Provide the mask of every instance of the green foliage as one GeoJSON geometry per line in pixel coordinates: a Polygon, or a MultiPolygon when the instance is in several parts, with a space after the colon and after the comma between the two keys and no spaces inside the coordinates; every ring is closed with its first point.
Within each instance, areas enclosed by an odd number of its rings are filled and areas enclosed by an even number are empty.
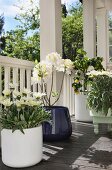
{"type": "MultiPolygon", "coordinates": [[[[2,53],[2,55],[6,55],[12,57],[17,57],[15,58],[30,60],[35,61],[35,59],[40,60],[40,42],[39,27],[40,23],[39,16],[39,9],[37,3],[36,6],[34,0],[30,0],[30,6],[28,9],[24,7],[24,8],[20,6],[21,13],[14,18],[20,23],[17,28],[6,33],[5,37],[5,48],[2,53]]],[[[20,1],[21,3],[21,0],[20,1]]]]}
{"type": "Polygon", "coordinates": [[[75,75],[74,78],[74,83],[72,85],[74,89],[75,94],[76,93],[83,92],[87,91],[87,87],[88,83],[90,80],[90,79],[87,74],[87,71],[88,73],[89,69],[96,70],[102,70],[104,69],[102,65],[103,58],[99,57],[94,58],[90,58],[87,56],[85,51],[81,49],[80,49],[76,52],[78,53],[75,59],[74,64],[75,75]]]}
{"type": "Polygon", "coordinates": [[[37,126],[43,122],[49,120],[50,116],[49,112],[45,111],[45,109],[39,106],[35,107],[35,109],[31,107],[27,106],[25,106],[23,110],[22,108],[19,112],[19,117],[18,115],[17,106],[15,105],[11,105],[10,109],[8,110],[3,109],[1,112],[0,121],[1,124],[3,129],[5,128],[6,129],[12,129],[12,131],[14,131],[18,129],[23,133],[24,133],[24,129],[28,128],[32,128],[37,126]]]}
{"type": "MultiPolygon", "coordinates": [[[[39,14],[40,16],[39,11],[38,2],[38,0],[36,5],[36,1],[34,0],[33,0],[28,1],[30,2],[30,6],[31,7],[27,8],[20,6],[19,8],[21,11],[21,13],[14,18],[21,23],[20,24],[18,27],[25,30],[27,32],[29,30],[38,30],[38,29],[40,25],[39,14]]],[[[21,0],[17,0],[20,1],[21,3],[21,0]]]]}
{"type": "Polygon", "coordinates": [[[40,58],[39,52],[40,54],[39,46],[40,44],[39,39],[39,35],[35,33],[35,34],[32,35],[34,36],[26,36],[26,31],[21,29],[18,29],[14,31],[7,32],[6,39],[6,46],[4,52],[3,50],[3,55],[8,55],[10,57],[16,57],[20,59],[32,60],[34,61],[35,59],[39,60],[40,58]]]}
{"type": "Polygon", "coordinates": [[[107,75],[99,75],[94,77],[92,82],[91,83],[91,89],[89,93],[88,94],[87,99],[88,105],[90,109],[96,112],[98,112],[102,114],[107,115],[108,113],[109,108],[111,108],[112,110],[112,77],[111,77],[107,75]]]}
{"type": "Polygon", "coordinates": [[[68,15],[64,18],[63,16],[62,21],[62,31],[63,53],[63,57],[65,58],[69,58],[74,61],[75,59],[76,54],[77,50],[78,49],[83,47],[83,29],[82,12],[82,6],[79,5],[75,7],[71,7],[71,8],[68,13],[68,15]]]}
{"type": "Polygon", "coordinates": [[[2,35],[4,23],[4,16],[2,14],[0,17],[0,55],[2,50],[3,49],[5,44],[4,41],[4,37],[2,35]]]}
{"type": "Polygon", "coordinates": [[[0,17],[0,36],[2,32],[3,31],[4,21],[4,16],[2,14],[0,17]]]}
{"type": "Polygon", "coordinates": [[[68,13],[67,9],[65,4],[62,4],[62,17],[66,18],[68,13]]]}

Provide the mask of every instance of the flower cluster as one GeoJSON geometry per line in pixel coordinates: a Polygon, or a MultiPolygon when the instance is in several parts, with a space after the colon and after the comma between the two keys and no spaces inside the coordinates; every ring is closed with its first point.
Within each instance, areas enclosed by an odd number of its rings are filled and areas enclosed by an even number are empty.
{"type": "Polygon", "coordinates": [[[10,89],[6,89],[1,93],[4,95],[0,96],[0,103],[2,110],[1,109],[0,121],[2,125],[3,128],[14,129],[12,130],[20,129],[24,134],[23,129],[27,128],[31,128],[37,126],[42,122],[49,119],[49,113],[44,110],[42,106],[42,102],[43,98],[46,94],[37,92],[33,93],[29,90],[24,88],[21,92],[15,90],[14,85],[13,87],[11,84],[10,89]]]}
{"type": "Polygon", "coordinates": [[[99,71],[93,70],[87,73],[87,75],[91,77],[97,76],[100,75],[105,75],[111,77],[112,77],[112,72],[106,71],[99,71]]]}
{"type": "Polygon", "coordinates": [[[21,92],[14,90],[12,93],[12,91],[8,89],[3,91],[2,94],[3,92],[3,96],[0,96],[0,104],[1,104],[6,108],[11,107],[9,106],[13,105],[17,106],[17,110],[18,108],[21,109],[25,107],[23,106],[30,106],[34,107],[40,105],[41,105],[42,101],[42,97],[46,95],[45,93],[38,93],[40,92],[31,93],[31,91],[27,89],[24,88],[21,92]]]}
{"type": "Polygon", "coordinates": [[[54,105],[58,100],[59,99],[62,88],[62,86],[64,78],[65,73],[70,74],[71,74],[71,72],[73,68],[73,62],[69,59],[62,59],[60,55],[57,53],[51,53],[46,56],[46,60],[44,61],[42,61],[36,64],[33,71],[32,84],[35,83],[39,83],[40,88],[41,86],[41,91],[46,93],[46,96],[44,98],[44,104],[47,105],[54,105]],[[63,76],[61,86],[59,92],[59,93],[53,91],[53,87],[54,81],[53,83],[54,78],[53,78],[56,71],[59,72],[63,72],[63,76]],[[51,78],[51,86],[49,95],[48,97],[47,84],[48,83],[51,78]],[[53,104],[51,104],[51,97],[53,97],[55,97],[55,100],[53,104]],[[54,94],[58,94],[56,95],[55,96],[54,94]],[[52,95],[52,94],[54,95],[52,96],[52,95]]]}
{"type": "Polygon", "coordinates": [[[73,62],[69,59],[62,59],[60,55],[57,53],[50,53],[52,54],[48,54],[46,57],[46,60],[44,61],[42,61],[36,64],[34,68],[32,80],[32,83],[36,83],[41,81],[42,80],[46,81],[47,80],[51,77],[52,74],[55,70],[61,72],[66,72],[67,74],[71,74],[71,70],[73,69],[73,62]]]}

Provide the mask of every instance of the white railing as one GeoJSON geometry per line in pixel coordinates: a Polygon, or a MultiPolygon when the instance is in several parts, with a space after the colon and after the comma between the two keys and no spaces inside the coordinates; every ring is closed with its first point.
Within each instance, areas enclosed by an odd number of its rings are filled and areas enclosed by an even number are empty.
{"type": "MultiPolygon", "coordinates": [[[[20,88],[17,90],[22,90],[24,87],[29,89],[33,91],[34,92],[39,91],[39,86],[34,84],[34,85],[31,86],[31,78],[32,70],[34,66],[34,63],[30,61],[13,58],[8,57],[4,56],[0,56],[0,94],[1,94],[3,89],[5,89],[9,88],[9,83],[18,84],[18,87],[16,88],[20,88]]],[[[74,92],[72,86],[72,77],[66,75],[65,80],[64,78],[63,91],[63,105],[69,108],[70,113],[72,116],[75,112],[74,111],[74,104],[75,106],[74,97],[74,92]]],[[[62,102],[61,103],[62,105],[62,102]]]]}
{"type": "MultiPolygon", "coordinates": [[[[18,87],[21,90],[25,87],[29,89],[31,89],[31,76],[32,68],[34,67],[34,63],[29,61],[17,59],[16,58],[12,58],[4,56],[0,56],[0,94],[2,90],[5,89],[9,88],[9,83],[19,84],[18,85],[17,89],[18,87]]],[[[35,91],[35,87],[34,86],[33,91],[35,91]]]]}

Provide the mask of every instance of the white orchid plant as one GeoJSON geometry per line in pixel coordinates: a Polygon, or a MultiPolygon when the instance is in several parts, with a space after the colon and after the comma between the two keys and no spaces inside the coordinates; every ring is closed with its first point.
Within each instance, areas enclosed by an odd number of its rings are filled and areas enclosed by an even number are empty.
{"type": "Polygon", "coordinates": [[[41,92],[46,94],[43,98],[43,102],[45,106],[51,106],[55,105],[58,100],[59,100],[60,96],[63,86],[64,78],[65,74],[69,74],[70,75],[72,71],[73,67],[73,62],[69,59],[62,59],[60,55],[57,53],[51,53],[46,56],[46,60],[40,62],[36,64],[33,71],[32,84],[34,83],[38,83],[39,87],[40,85],[41,92]],[[62,72],[63,74],[61,81],[61,85],[59,91],[54,91],[54,76],[56,72],[62,72]],[[53,102],[51,102],[51,98],[53,97],[53,102]],[[49,89],[48,91],[48,86],[51,87],[49,89]]]}
{"type": "Polygon", "coordinates": [[[86,74],[90,77],[91,81],[90,82],[90,91],[88,93],[87,100],[89,108],[94,111],[94,112],[98,114],[99,113],[105,115],[112,115],[112,72],[110,71],[96,71],[94,70],[86,74]]]}
{"type": "Polygon", "coordinates": [[[43,122],[49,120],[50,116],[50,113],[44,110],[43,106],[42,105],[42,99],[45,94],[43,93],[33,93],[29,90],[24,88],[23,91],[20,92],[16,90],[13,84],[10,84],[10,88],[8,89],[3,90],[2,95],[1,97],[0,95],[0,120],[2,127],[2,128],[11,129],[14,131],[18,129],[21,130],[22,133],[24,133],[24,129],[28,128],[32,128],[37,126],[43,122]]]}

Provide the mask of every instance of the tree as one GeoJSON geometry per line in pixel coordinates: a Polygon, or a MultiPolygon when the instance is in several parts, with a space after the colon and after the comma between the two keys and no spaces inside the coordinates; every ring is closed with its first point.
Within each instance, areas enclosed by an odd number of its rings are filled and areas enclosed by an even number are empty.
{"type": "Polygon", "coordinates": [[[4,46],[4,40],[2,36],[3,29],[4,23],[4,16],[2,14],[0,17],[0,52],[1,54],[1,50],[4,46]]]}
{"type": "Polygon", "coordinates": [[[39,62],[39,52],[40,54],[39,47],[39,35],[35,33],[35,34],[32,35],[34,36],[28,36],[27,38],[26,33],[24,30],[20,29],[17,29],[9,32],[7,32],[6,42],[6,46],[4,51],[4,55],[8,55],[10,57],[14,57],[27,60],[36,60],[36,58],[39,62]]]}
{"type": "Polygon", "coordinates": [[[0,36],[2,32],[3,31],[4,21],[4,16],[2,14],[0,17],[0,36]]]}
{"type": "Polygon", "coordinates": [[[40,23],[39,18],[39,7],[34,5],[35,1],[34,0],[30,0],[31,6],[30,4],[30,8],[26,9],[22,7],[20,7],[21,13],[14,18],[20,22],[20,23],[15,30],[10,30],[12,31],[7,32],[5,37],[6,44],[5,48],[3,52],[3,55],[8,55],[6,56],[14,57],[22,59],[33,60],[33,62],[36,58],[39,62],[40,58],[40,44],[39,27],[40,23]]]}
{"type": "Polygon", "coordinates": [[[68,13],[67,9],[65,4],[62,4],[62,17],[66,18],[68,13]]]}
{"type": "Polygon", "coordinates": [[[70,9],[67,16],[62,18],[62,32],[63,48],[63,58],[69,58],[73,60],[74,60],[77,53],[77,51],[78,49],[83,47],[83,32],[82,11],[82,6],[78,5],[74,7],[70,7],[72,8],[70,9]]]}

